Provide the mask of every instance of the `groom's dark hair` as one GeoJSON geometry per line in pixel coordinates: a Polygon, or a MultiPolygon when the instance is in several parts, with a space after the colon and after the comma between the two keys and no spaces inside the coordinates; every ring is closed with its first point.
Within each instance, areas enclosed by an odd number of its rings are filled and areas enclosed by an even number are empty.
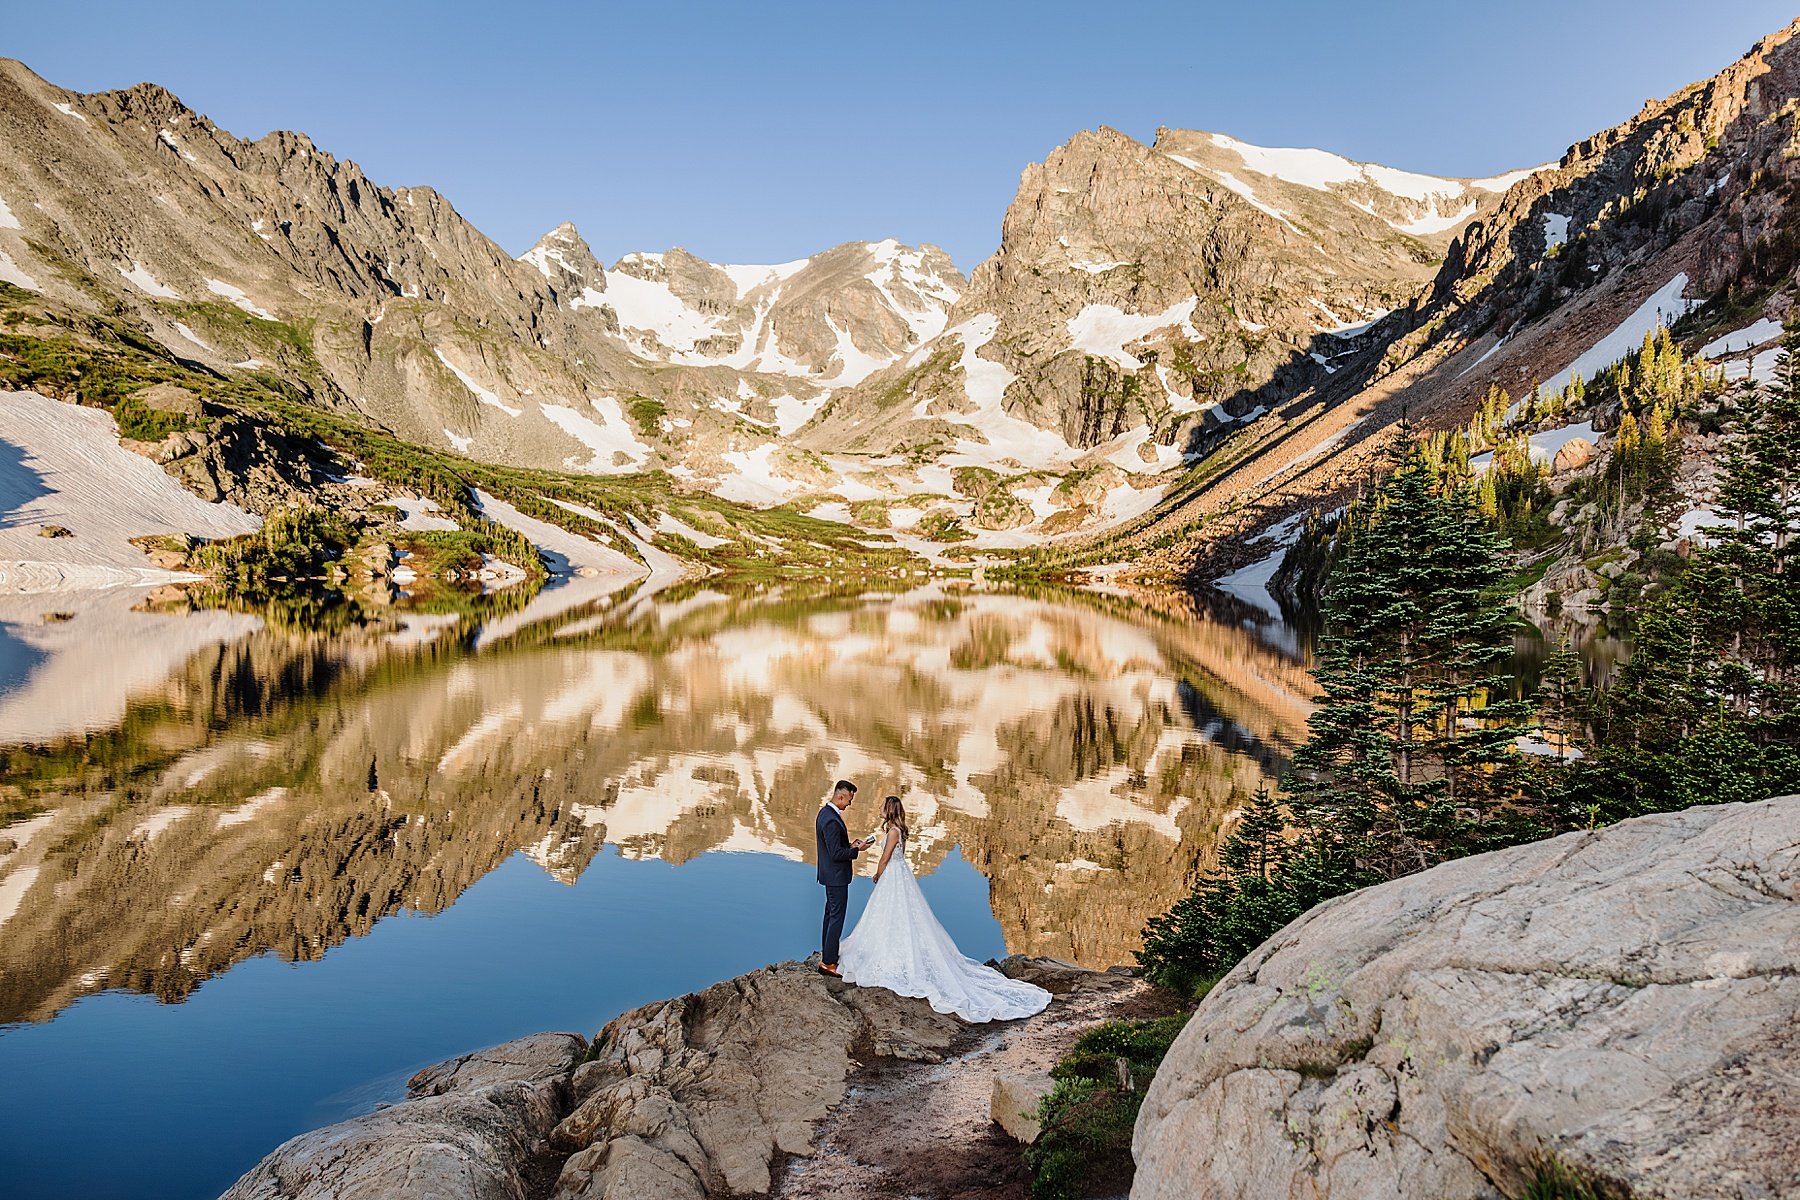
{"type": "Polygon", "coordinates": [[[833,789],[834,793],[839,792],[844,792],[854,795],[858,789],[854,784],[847,780],[838,780],[833,789]]]}

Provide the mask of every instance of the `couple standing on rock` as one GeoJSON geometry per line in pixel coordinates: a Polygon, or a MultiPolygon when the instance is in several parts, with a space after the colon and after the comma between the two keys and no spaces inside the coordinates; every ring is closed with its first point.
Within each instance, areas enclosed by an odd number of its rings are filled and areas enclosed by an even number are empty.
{"type": "Polygon", "coordinates": [[[934,1010],[975,1022],[1018,1019],[1044,1010],[1051,994],[1036,985],[1010,979],[962,954],[933,914],[903,853],[909,833],[904,807],[897,795],[884,798],[877,834],[852,841],[845,818],[857,792],[856,784],[840,779],[816,818],[817,878],[826,891],[819,971],[857,985],[886,988],[900,995],[926,999],[934,1010]],[[882,847],[873,890],[855,929],[840,943],[856,856],[880,840],[882,847]]]}

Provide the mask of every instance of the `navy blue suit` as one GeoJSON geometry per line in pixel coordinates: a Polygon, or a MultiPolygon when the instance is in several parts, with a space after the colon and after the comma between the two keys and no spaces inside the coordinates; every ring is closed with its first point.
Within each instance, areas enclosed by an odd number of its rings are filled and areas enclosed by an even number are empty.
{"type": "Polygon", "coordinates": [[[817,878],[826,891],[821,950],[823,964],[835,966],[838,962],[840,938],[847,910],[848,891],[858,850],[851,845],[843,815],[833,804],[826,804],[816,817],[817,878]]]}

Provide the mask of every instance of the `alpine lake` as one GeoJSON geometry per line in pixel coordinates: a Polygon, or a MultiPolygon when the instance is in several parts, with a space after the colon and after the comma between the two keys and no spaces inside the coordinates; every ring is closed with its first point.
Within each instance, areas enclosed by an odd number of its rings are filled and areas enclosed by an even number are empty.
{"type": "MultiPolygon", "coordinates": [[[[1145,919],[1167,908],[1209,864],[1222,822],[1303,740],[1312,693],[1310,635],[1263,604],[1219,593],[1132,596],[1108,590],[1014,591],[949,579],[875,592],[798,585],[691,583],[657,592],[571,577],[509,611],[475,616],[390,609],[325,630],[233,612],[143,612],[142,591],[0,597],[0,1154],[6,1196],[195,1200],[216,1195],[286,1137],[400,1098],[413,1071],[456,1054],[539,1030],[593,1031],[624,1010],[817,949],[821,897],[811,864],[814,813],[837,777],[859,783],[852,832],[873,831],[880,797],[902,795],[916,832],[908,849],[934,910],[968,955],[1043,954],[1097,967],[1131,962],[1145,919]]],[[[852,887],[852,926],[870,885],[852,887]]]]}

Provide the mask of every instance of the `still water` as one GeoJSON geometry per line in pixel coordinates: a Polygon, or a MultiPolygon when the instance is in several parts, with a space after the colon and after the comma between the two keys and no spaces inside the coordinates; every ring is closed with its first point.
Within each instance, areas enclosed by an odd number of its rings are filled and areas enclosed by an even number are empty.
{"type": "MultiPolygon", "coordinates": [[[[577,585],[496,622],[401,614],[329,634],[284,632],[242,615],[137,613],[130,592],[90,596],[46,622],[32,598],[0,599],[0,1156],[8,1197],[211,1197],[287,1136],[397,1098],[412,1070],[462,1051],[546,1028],[591,1032],[620,1011],[816,948],[820,897],[810,863],[813,813],[835,777],[856,779],[865,799],[903,795],[917,832],[910,850],[933,908],[969,954],[1044,953],[1100,967],[1130,960],[1144,918],[1167,907],[1208,860],[1221,821],[1301,740],[1312,687],[1298,639],[1270,614],[1228,599],[1173,598],[1154,608],[1101,594],[1024,595],[943,585],[885,594],[826,595],[692,586],[654,596],[584,595],[577,585]]],[[[872,801],[851,810],[852,830],[874,825],[872,801]]],[[[852,889],[852,921],[868,890],[852,889]]]]}

